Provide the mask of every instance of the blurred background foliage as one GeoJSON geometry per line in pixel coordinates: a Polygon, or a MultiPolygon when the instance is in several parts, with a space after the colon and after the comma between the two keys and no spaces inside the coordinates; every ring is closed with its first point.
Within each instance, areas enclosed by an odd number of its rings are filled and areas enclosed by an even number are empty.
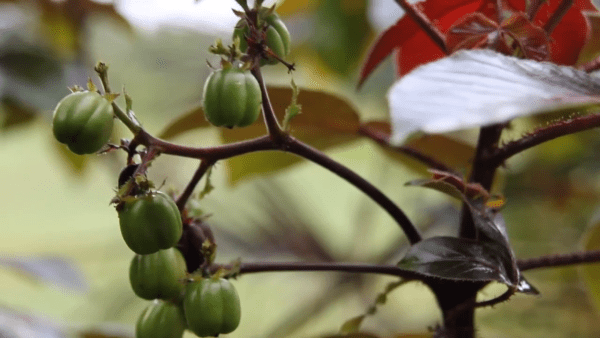
{"type": "MultiPolygon", "coordinates": [[[[229,10],[234,2],[204,0],[194,5],[197,18],[172,16],[151,27],[136,1],[113,3],[88,0],[0,0],[0,183],[4,192],[0,197],[3,235],[0,241],[0,337],[133,337],[133,324],[147,303],[135,297],[128,284],[128,266],[133,255],[121,240],[116,213],[109,206],[125,156],[120,153],[81,157],[69,152],[52,138],[50,127],[52,109],[73,84],[83,85],[98,60],[106,61],[114,90],[126,86],[138,117],[150,133],[159,134],[186,112],[196,121],[192,130],[177,128],[169,136],[174,142],[203,147],[259,134],[260,128],[231,132],[203,127],[196,115],[204,81],[210,70],[205,62],[218,63],[206,50],[216,37],[228,42],[236,20],[229,10]],[[217,11],[229,26],[217,27],[213,24],[217,11]],[[208,12],[217,5],[225,10],[208,12]]],[[[427,236],[456,234],[458,203],[427,189],[404,187],[404,183],[425,176],[425,167],[358,135],[355,128],[368,121],[386,121],[385,92],[395,79],[391,61],[379,67],[358,93],[355,88],[361,62],[376,34],[402,14],[392,0],[285,0],[278,9],[291,32],[294,46],[290,59],[298,68],[291,77],[283,66],[267,67],[265,77],[271,86],[287,86],[292,78],[304,91],[304,113],[293,125],[294,133],[368,179],[400,205],[427,236]],[[328,118],[345,127],[332,134],[328,118]]],[[[391,219],[369,199],[331,173],[284,153],[252,154],[217,164],[212,180],[217,189],[198,204],[215,231],[219,249],[217,261],[225,263],[241,257],[243,261],[345,261],[395,264],[406,249],[405,237],[391,219]]],[[[596,174],[600,168],[600,136],[597,129],[549,142],[512,158],[501,171],[496,187],[507,198],[504,213],[514,248],[520,258],[600,247],[600,182],[596,174]]],[[[243,314],[240,328],[228,337],[335,337],[344,321],[364,313],[393,277],[304,272],[245,275],[235,282],[242,300],[243,314]]],[[[595,265],[526,272],[527,277],[543,294],[538,298],[517,295],[510,302],[477,312],[480,337],[599,337],[600,269],[595,265]]],[[[364,320],[361,332],[347,337],[424,337],[440,318],[432,295],[424,285],[409,282],[388,295],[388,302],[364,320]]],[[[429,137],[417,136],[408,141],[466,174],[477,132],[467,130],[429,137]]],[[[182,189],[195,170],[197,162],[164,155],[152,164],[150,178],[175,191],[182,189]]],[[[503,138],[509,140],[561,116],[545,116],[515,120],[503,138]]],[[[287,91],[273,89],[273,99],[285,108],[287,91]]],[[[489,299],[504,290],[492,285],[481,296],[489,299]]],[[[116,128],[112,141],[131,136],[124,128],[116,128]]],[[[141,4],[160,15],[157,1],[141,4]]],[[[193,1],[173,1],[171,6],[191,6],[193,1]]]]}

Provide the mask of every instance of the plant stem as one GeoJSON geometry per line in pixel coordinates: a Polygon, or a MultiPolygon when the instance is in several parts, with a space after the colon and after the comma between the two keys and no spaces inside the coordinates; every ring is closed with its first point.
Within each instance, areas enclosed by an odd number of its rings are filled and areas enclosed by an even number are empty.
{"type": "Polygon", "coordinates": [[[587,263],[595,263],[600,262],[600,250],[595,251],[577,252],[566,254],[551,255],[528,259],[521,259],[516,262],[521,271],[544,268],[548,268],[573,265],[577,265],[587,263]]]}
{"type": "Polygon", "coordinates": [[[249,140],[212,147],[200,148],[186,146],[175,144],[156,138],[143,130],[136,136],[136,142],[147,146],[151,145],[160,149],[163,154],[167,154],[189,158],[200,159],[209,159],[216,162],[216,161],[252,152],[277,149],[268,135],[249,140]]]}
{"type": "Polygon", "coordinates": [[[363,192],[367,195],[389,213],[392,218],[397,222],[405,233],[411,244],[421,241],[421,236],[416,228],[399,207],[379,190],[369,182],[357,174],[341,164],[333,160],[319,151],[295,139],[290,137],[289,142],[287,142],[285,151],[291,152],[320,165],[341,177],[363,192]]]}
{"type": "Polygon", "coordinates": [[[550,35],[560,22],[564,16],[572,6],[575,0],[563,0],[561,2],[556,10],[549,19],[544,26],[544,30],[550,35]]]}
{"type": "Polygon", "coordinates": [[[405,0],[396,0],[396,2],[399,6],[403,8],[407,15],[415,21],[431,39],[446,55],[450,54],[447,47],[445,37],[443,33],[432,23],[430,21],[428,17],[423,13],[414,5],[405,0]]]}
{"type": "MultiPolygon", "coordinates": [[[[497,124],[481,128],[473,164],[473,169],[470,177],[469,182],[474,183],[479,183],[484,189],[489,191],[491,187],[497,166],[491,165],[486,158],[486,154],[488,154],[497,148],[497,144],[500,138],[503,127],[502,125],[497,124]]],[[[477,239],[477,232],[468,207],[463,203],[461,224],[459,232],[459,237],[464,238],[477,239]]]]}
{"type": "Polygon", "coordinates": [[[600,114],[592,114],[590,115],[576,117],[565,121],[561,121],[545,127],[540,128],[517,140],[512,141],[488,154],[485,159],[491,165],[498,167],[509,158],[523,151],[553,139],[582,131],[595,128],[600,127],[600,114]]]}
{"type": "Polygon", "coordinates": [[[257,64],[252,70],[252,74],[254,75],[258,82],[260,86],[262,96],[262,100],[263,114],[266,127],[269,134],[274,143],[281,144],[285,136],[285,134],[280,126],[273,109],[270,100],[264,80],[261,73],[260,66],[257,64]]]}
{"type": "Polygon", "coordinates": [[[208,160],[202,160],[198,168],[194,174],[192,178],[184,190],[181,194],[177,199],[176,204],[179,210],[183,211],[184,207],[196,186],[201,179],[208,170],[215,162],[208,160]]]}
{"type": "MultiPolygon", "coordinates": [[[[128,117],[126,113],[113,101],[111,105],[113,109],[115,116],[121,120],[134,135],[137,135],[141,129],[141,126],[128,117]]],[[[107,94],[112,93],[110,87],[108,76],[108,66],[100,61],[94,68],[100,79],[105,93],[107,94]]]]}
{"type": "Polygon", "coordinates": [[[389,135],[367,125],[361,125],[359,128],[358,133],[370,138],[379,144],[397,152],[401,153],[419,161],[430,168],[451,173],[460,176],[456,171],[440,161],[430,156],[426,155],[414,148],[407,146],[391,146],[389,143],[389,135]]]}
{"type": "Polygon", "coordinates": [[[588,62],[577,67],[577,68],[582,70],[588,73],[590,73],[599,69],[600,69],[600,57],[598,57],[588,62]]]}
{"type": "MultiPolygon", "coordinates": [[[[294,272],[327,271],[335,271],[353,273],[364,273],[379,274],[395,276],[407,279],[418,279],[419,277],[416,273],[398,268],[397,266],[391,265],[366,264],[348,263],[337,263],[333,262],[319,263],[295,262],[260,262],[256,263],[240,263],[239,268],[240,274],[260,273],[271,272],[294,272]]],[[[236,267],[231,265],[213,265],[210,271],[215,271],[221,268],[231,269],[236,267]]]]}
{"type": "Polygon", "coordinates": [[[527,18],[531,21],[533,21],[539,10],[546,0],[532,0],[530,3],[529,7],[527,10],[527,18]]]}

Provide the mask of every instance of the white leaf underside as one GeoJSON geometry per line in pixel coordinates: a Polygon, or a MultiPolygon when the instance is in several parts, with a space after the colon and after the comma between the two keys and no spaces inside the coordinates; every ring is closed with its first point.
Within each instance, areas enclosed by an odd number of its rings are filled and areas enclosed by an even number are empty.
{"type": "Polygon", "coordinates": [[[448,57],[419,67],[396,82],[389,90],[388,97],[392,126],[392,143],[398,145],[412,132],[421,131],[428,133],[439,133],[504,122],[519,116],[533,115],[547,110],[571,105],[575,106],[600,102],[600,77],[583,72],[567,66],[559,66],[551,63],[520,59],[503,55],[489,50],[471,50],[458,52],[448,57]]]}

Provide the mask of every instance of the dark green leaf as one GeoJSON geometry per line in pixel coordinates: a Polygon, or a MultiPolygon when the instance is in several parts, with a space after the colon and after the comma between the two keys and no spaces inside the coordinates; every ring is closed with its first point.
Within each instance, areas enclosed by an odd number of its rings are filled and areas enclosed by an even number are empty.
{"type": "Polygon", "coordinates": [[[412,246],[398,265],[401,268],[415,272],[427,278],[437,278],[458,281],[485,282],[497,281],[515,287],[516,282],[513,278],[514,274],[511,257],[507,255],[501,246],[495,243],[483,242],[468,239],[451,237],[434,237],[422,241],[412,246]]]}

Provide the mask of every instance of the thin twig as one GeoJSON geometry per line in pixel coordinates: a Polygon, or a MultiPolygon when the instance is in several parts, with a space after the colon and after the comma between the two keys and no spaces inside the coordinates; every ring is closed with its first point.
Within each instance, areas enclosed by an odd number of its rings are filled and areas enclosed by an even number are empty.
{"type": "Polygon", "coordinates": [[[192,178],[184,190],[177,199],[176,204],[181,212],[184,208],[184,207],[196,186],[201,179],[208,170],[214,163],[214,161],[208,160],[202,160],[198,168],[194,174],[192,178]]]}
{"type": "MultiPolygon", "coordinates": [[[[141,126],[134,121],[113,101],[111,105],[112,105],[113,111],[116,117],[122,121],[135,136],[141,130],[141,126]]],[[[100,61],[94,68],[100,79],[105,93],[107,94],[112,93],[110,87],[108,75],[108,66],[100,61]]]]}
{"type": "MultiPolygon", "coordinates": [[[[391,265],[345,263],[326,262],[322,263],[292,262],[259,262],[257,263],[241,263],[239,266],[239,273],[243,274],[273,272],[298,272],[321,271],[333,271],[353,273],[367,273],[388,275],[400,277],[409,280],[415,280],[423,278],[416,273],[411,271],[400,269],[398,266],[391,265]]],[[[215,271],[221,268],[228,269],[234,268],[234,265],[215,265],[211,266],[211,271],[215,271]]]]}
{"type": "Polygon", "coordinates": [[[508,143],[502,147],[495,150],[488,155],[485,160],[496,167],[500,166],[506,160],[516,154],[540,144],[554,139],[560,137],[590,129],[600,127],[600,114],[592,114],[573,118],[569,120],[563,121],[538,129],[522,138],[508,143]]]}
{"type": "Polygon", "coordinates": [[[445,35],[431,22],[427,16],[423,13],[414,5],[405,0],[396,0],[399,6],[403,8],[407,15],[412,18],[431,39],[446,55],[450,54],[446,44],[445,35]]]}
{"type": "Polygon", "coordinates": [[[544,26],[544,30],[545,30],[549,36],[561,21],[564,16],[572,6],[575,0],[563,0],[547,22],[544,26]]]}
{"type": "Polygon", "coordinates": [[[370,138],[379,144],[392,150],[416,159],[430,168],[455,174],[456,175],[461,175],[440,161],[419,151],[418,150],[408,146],[397,146],[397,147],[390,145],[389,140],[389,135],[388,135],[366,125],[361,125],[359,128],[358,133],[370,138]]]}
{"type": "Polygon", "coordinates": [[[422,240],[421,236],[416,228],[400,208],[377,188],[359,175],[317,150],[295,139],[290,137],[289,141],[285,150],[298,155],[320,165],[341,177],[367,195],[389,213],[391,217],[395,220],[405,233],[411,244],[417,243],[422,240]]]}
{"type": "Polygon", "coordinates": [[[266,127],[268,132],[272,139],[275,143],[279,144],[281,143],[285,133],[283,131],[277,119],[271,104],[265,83],[262,77],[259,64],[252,69],[252,73],[255,77],[259,83],[262,95],[262,100],[263,114],[266,127]]]}
{"type": "Polygon", "coordinates": [[[600,69],[600,57],[598,57],[588,62],[577,67],[577,68],[582,70],[588,73],[590,73],[592,72],[600,69]]]}
{"type": "Polygon", "coordinates": [[[542,5],[547,1],[545,0],[532,0],[529,5],[529,7],[527,11],[527,18],[531,21],[534,19],[542,5]]]}
{"type": "Polygon", "coordinates": [[[521,259],[516,262],[521,271],[544,268],[549,268],[590,263],[595,263],[600,262],[600,250],[595,251],[573,252],[575,253],[551,255],[528,259],[521,259]]]}
{"type": "MultiPolygon", "coordinates": [[[[481,128],[477,146],[475,158],[473,162],[471,175],[468,182],[480,184],[485,190],[490,191],[497,167],[489,163],[485,155],[497,149],[497,144],[500,138],[504,126],[502,123],[481,128]]],[[[462,209],[461,224],[458,237],[476,239],[478,235],[470,210],[466,204],[463,204],[462,209]]]]}

